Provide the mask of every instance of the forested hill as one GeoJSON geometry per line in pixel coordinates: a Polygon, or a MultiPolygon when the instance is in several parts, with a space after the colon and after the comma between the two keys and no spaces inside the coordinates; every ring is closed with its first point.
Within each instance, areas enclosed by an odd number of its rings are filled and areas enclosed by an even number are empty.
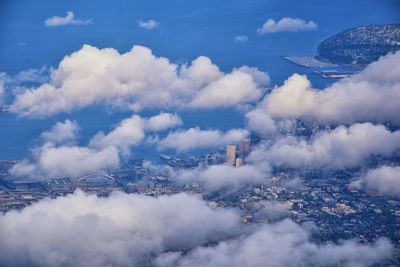
{"type": "Polygon", "coordinates": [[[318,47],[318,59],[340,64],[368,64],[376,60],[383,55],[400,50],[400,24],[389,24],[387,25],[373,25],[357,27],[343,31],[321,42],[318,47]]]}

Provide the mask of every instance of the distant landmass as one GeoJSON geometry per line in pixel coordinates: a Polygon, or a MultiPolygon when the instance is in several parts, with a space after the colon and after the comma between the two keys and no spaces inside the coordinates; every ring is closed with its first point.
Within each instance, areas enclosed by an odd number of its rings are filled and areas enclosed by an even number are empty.
{"type": "Polygon", "coordinates": [[[343,31],[321,42],[318,47],[318,54],[316,58],[322,61],[326,61],[337,64],[365,65],[377,60],[381,56],[400,50],[400,24],[391,24],[387,25],[374,25],[357,27],[343,31]]]}

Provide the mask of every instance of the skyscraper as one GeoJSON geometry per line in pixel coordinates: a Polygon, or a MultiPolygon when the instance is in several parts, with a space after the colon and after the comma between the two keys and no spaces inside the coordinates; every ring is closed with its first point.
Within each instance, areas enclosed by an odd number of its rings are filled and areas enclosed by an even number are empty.
{"type": "Polygon", "coordinates": [[[242,158],[236,158],[235,168],[236,167],[238,168],[241,167],[243,164],[242,158]]]}
{"type": "Polygon", "coordinates": [[[230,166],[235,166],[236,154],[236,146],[234,145],[227,145],[226,152],[226,164],[230,166]]]}
{"type": "Polygon", "coordinates": [[[251,144],[250,139],[244,139],[240,145],[239,150],[241,157],[243,158],[247,157],[250,153],[251,149],[251,144]]]}

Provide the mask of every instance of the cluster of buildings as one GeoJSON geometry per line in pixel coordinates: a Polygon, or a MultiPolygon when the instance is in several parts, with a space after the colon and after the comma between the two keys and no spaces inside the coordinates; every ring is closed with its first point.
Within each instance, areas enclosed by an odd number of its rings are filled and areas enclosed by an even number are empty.
{"type": "MultiPolygon", "coordinates": [[[[233,207],[241,212],[243,223],[254,223],[273,222],[287,216],[297,223],[314,222],[320,230],[314,238],[322,242],[356,238],[363,242],[372,242],[381,237],[388,237],[395,245],[395,257],[384,265],[400,266],[400,200],[357,191],[352,191],[347,187],[354,174],[353,170],[306,169],[298,170],[279,168],[274,168],[268,185],[249,184],[237,190],[221,190],[214,192],[208,192],[197,182],[177,183],[163,166],[167,166],[177,169],[189,169],[209,165],[224,164],[234,167],[239,167],[246,163],[246,159],[250,154],[252,144],[261,141],[258,137],[252,135],[252,140],[246,139],[237,145],[231,144],[219,151],[201,156],[176,156],[160,155],[160,168],[145,164],[143,160],[132,160],[122,169],[89,174],[77,179],[72,179],[67,177],[29,183],[7,182],[2,177],[2,165],[4,170],[17,162],[0,161],[0,212],[6,212],[12,209],[19,209],[46,197],[53,198],[71,193],[78,189],[101,196],[107,196],[114,191],[121,191],[146,195],[154,197],[182,192],[202,197],[211,208],[224,207],[233,207]],[[299,184],[290,183],[294,177],[301,177],[299,184]]],[[[311,139],[321,130],[329,130],[328,126],[321,126],[300,121],[286,134],[306,136],[311,139]]],[[[380,164],[382,159],[371,159],[368,164],[380,164]]]]}
{"type": "Polygon", "coordinates": [[[250,154],[251,150],[251,143],[250,139],[244,139],[239,146],[239,150],[236,145],[227,145],[226,150],[226,162],[225,160],[226,165],[231,166],[239,167],[243,165],[246,157],[250,154]]]}

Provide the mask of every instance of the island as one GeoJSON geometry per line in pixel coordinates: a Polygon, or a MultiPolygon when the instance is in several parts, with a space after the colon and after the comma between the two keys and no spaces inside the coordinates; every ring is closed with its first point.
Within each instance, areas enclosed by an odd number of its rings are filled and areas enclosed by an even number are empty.
{"type": "Polygon", "coordinates": [[[321,42],[318,47],[318,55],[315,57],[319,60],[340,65],[365,65],[377,60],[381,56],[400,50],[400,24],[388,24],[386,25],[373,25],[356,27],[341,32],[321,42]]]}

